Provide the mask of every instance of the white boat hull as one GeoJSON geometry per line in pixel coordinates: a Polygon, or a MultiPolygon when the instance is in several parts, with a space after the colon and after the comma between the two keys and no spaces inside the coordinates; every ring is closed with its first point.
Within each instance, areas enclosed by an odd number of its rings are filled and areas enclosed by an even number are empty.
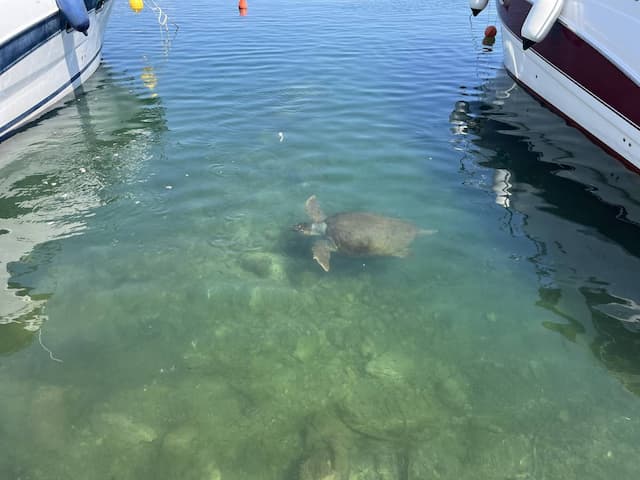
{"type": "MultiPolygon", "coordinates": [[[[513,0],[508,9],[496,1],[501,18],[505,67],[511,75],[531,93],[584,132],[592,139],[633,169],[640,171],[640,111],[638,101],[640,94],[640,57],[637,50],[630,47],[633,43],[622,42],[625,32],[637,32],[640,22],[635,17],[627,16],[627,6],[615,1],[603,6],[591,0],[573,0],[568,2],[553,31],[537,45],[524,51],[520,27],[530,6],[526,0],[513,0]]],[[[640,14],[640,4],[633,4],[637,9],[640,14]]]]}
{"type": "Polygon", "coordinates": [[[100,65],[103,37],[113,4],[113,0],[108,0],[101,8],[88,12],[91,24],[87,36],[74,30],[63,30],[53,35],[7,68],[0,75],[0,142],[53,108],[69,95],[91,76],[100,65]]]}

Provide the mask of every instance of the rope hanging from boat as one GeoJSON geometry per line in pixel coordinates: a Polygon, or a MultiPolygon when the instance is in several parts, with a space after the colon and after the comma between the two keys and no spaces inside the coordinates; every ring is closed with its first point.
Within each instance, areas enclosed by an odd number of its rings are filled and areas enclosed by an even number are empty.
{"type": "MultiPolygon", "coordinates": [[[[162,7],[153,0],[147,0],[150,9],[157,17],[157,21],[162,33],[163,42],[165,50],[165,56],[169,52],[173,38],[177,34],[179,27],[175,22],[170,21],[169,17],[162,8],[162,7]],[[169,30],[169,24],[175,28],[172,34],[169,30]]],[[[134,12],[138,13],[144,8],[144,4],[143,0],[129,0],[130,7],[134,12]]]]}
{"type": "Polygon", "coordinates": [[[157,16],[157,20],[160,28],[164,30],[163,37],[163,42],[165,51],[165,55],[168,55],[171,45],[173,39],[178,32],[179,26],[175,23],[169,20],[168,16],[158,4],[153,0],[148,0],[151,4],[150,8],[157,16]],[[169,30],[169,25],[170,23],[174,28],[172,35],[169,30]]]}
{"type": "Polygon", "coordinates": [[[160,6],[156,4],[153,0],[148,0],[151,4],[152,6],[150,7],[153,12],[157,14],[157,16],[158,24],[168,30],[167,23],[168,25],[168,15],[164,12],[160,6]]]}

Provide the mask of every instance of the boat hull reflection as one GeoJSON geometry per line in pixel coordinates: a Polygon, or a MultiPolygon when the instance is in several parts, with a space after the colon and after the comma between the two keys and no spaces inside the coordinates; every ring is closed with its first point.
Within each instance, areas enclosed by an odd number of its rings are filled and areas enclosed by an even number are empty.
{"type": "Polygon", "coordinates": [[[45,306],[55,291],[51,286],[41,284],[48,267],[59,253],[64,239],[87,231],[93,218],[101,207],[117,200],[117,186],[137,179],[146,162],[160,147],[159,137],[166,131],[164,109],[159,96],[138,92],[127,83],[137,80],[119,76],[104,65],[82,88],[84,93],[49,113],[44,121],[0,144],[0,297],[0,335],[13,335],[15,324],[36,333],[46,318],[45,306]]]}
{"type": "Polygon", "coordinates": [[[572,341],[585,343],[602,362],[631,390],[640,393],[640,242],[640,178],[593,145],[582,141],[581,135],[536,102],[504,72],[484,86],[485,98],[481,101],[457,103],[451,116],[455,144],[462,153],[462,174],[477,176],[477,169],[493,180],[486,188],[491,190],[497,204],[505,209],[505,230],[525,235],[533,244],[535,252],[530,258],[539,279],[539,305],[555,313],[559,321],[545,321],[543,325],[572,341]],[[492,152],[480,161],[478,152],[492,152]]]}

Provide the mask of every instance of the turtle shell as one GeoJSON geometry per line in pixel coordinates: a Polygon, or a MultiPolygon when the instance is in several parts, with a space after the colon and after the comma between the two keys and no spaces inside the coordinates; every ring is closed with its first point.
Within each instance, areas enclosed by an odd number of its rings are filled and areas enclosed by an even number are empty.
{"type": "Polygon", "coordinates": [[[335,245],[336,250],[342,253],[355,256],[379,255],[384,256],[406,256],[408,252],[408,247],[420,231],[417,227],[406,221],[365,212],[340,213],[329,217],[325,220],[327,226],[326,235],[335,245]]]}

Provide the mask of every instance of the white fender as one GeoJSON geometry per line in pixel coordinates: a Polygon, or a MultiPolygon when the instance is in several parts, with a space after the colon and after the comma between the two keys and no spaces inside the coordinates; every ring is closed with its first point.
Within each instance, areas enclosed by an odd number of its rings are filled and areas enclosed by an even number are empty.
{"type": "Polygon", "coordinates": [[[549,32],[551,28],[560,15],[564,6],[565,0],[536,0],[525,20],[521,30],[521,35],[523,38],[523,47],[525,50],[534,44],[543,40],[549,32]]]}
{"type": "Polygon", "coordinates": [[[473,15],[473,16],[477,16],[487,5],[489,0],[469,0],[469,5],[472,11],[473,15]]]}

